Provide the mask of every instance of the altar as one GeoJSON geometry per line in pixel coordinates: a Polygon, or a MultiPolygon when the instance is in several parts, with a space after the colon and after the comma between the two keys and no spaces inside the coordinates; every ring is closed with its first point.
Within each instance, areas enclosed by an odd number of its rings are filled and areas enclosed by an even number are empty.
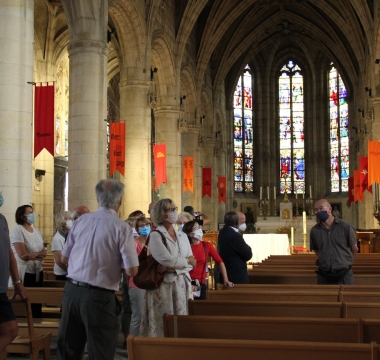
{"type": "Polygon", "coordinates": [[[252,258],[247,263],[257,263],[261,262],[267,258],[272,255],[290,255],[290,248],[289,239],[286,234],[244,234],[243,237],[246,243],[251,247],[252,251],[252,258]]]}

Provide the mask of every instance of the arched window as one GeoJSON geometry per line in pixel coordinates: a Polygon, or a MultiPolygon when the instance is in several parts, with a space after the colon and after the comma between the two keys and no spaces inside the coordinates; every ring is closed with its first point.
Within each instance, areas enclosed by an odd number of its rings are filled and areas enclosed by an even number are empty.
{"type": "Polygon", "coordinates": [[[284,193],[286,188],[286,193],[303,193],[305,188],[305,168],[304,145],[304,108],[303,85],[303,78],[300,67],[291,60],[281,68],[279,79],[279,128],[280,150],[280,192],[284,193]]]}
{"type": "Polygon", "coordinates": [[[251,193],[253,190],[253,139],[252,116],[252,78],[249,66],[245,66],[244,73],[239,77],[234,94],[234,101],[233,105],[234,109],[234,188],[235,192],[244,193],[251,193]]]}
{"type": "Polygon", "coordinates": [[[331,192],[348,192],[349,163],[349,148],[348,105],[346,100],[347,92],[343,82],[336,68],[331,63],[331,69],[329,73],[329,87],[330,109],[330,147],[331,185],[331,192]]]}

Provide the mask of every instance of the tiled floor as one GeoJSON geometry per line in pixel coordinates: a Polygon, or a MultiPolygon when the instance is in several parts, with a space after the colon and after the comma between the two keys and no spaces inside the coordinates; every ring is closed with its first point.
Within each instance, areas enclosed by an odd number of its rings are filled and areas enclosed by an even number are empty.
{"type": "MultiPolygon", "coordinates": [[[[127,358],[127,351],[123,349],[123,345],[124,337],[121,331],[119,333],[118,343],[114,360],[126,360],[127,358]]],[[[8,354],[7,359],[8,360],[25,360],[29,359],[29,355],[22,355],[8,354]]],[[[52,337],[51,348],[51,360],[55,360],[56,350],[57,350],[56,337],[52,337]]],[[[83,359],[83,360],[87,360],[88,359],[86,355],[86,353],[83,359]]],[[[41,352],[39,359],[43,359],[42,354],[41,352]]]]}

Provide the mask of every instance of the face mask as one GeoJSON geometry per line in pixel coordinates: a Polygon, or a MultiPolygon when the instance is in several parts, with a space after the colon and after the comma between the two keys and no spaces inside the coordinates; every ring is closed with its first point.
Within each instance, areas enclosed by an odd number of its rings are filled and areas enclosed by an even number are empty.
{"type": "Polygon", "coordinates": [[[0,193],[0,208],[4,203],[4,199],[2,193],[0,193]]]}
{"type": "Polygon", "coordinates": [[[70,219],[71,220],[67,220],[66,223],[66,227],[67,229],[71,229],[73,225],[73,221],[70,219]]]}
{"type": "Polygon", "coordinates": [[[29,224],[33,224],[36,220],[35,214],[33,213],[29,214],[27,216],[27,221],[29,224]]]}
{"type": "Polygon", "coordinates": [[[178,225],[178,231],[182,231],[184,225],[183,224],[179,224],[181,225],[178,225]]]}
{"type": "Polygon", "coordinates": [[[167,217],[168,216],[165,220],[172,224],[175,224],[177,222],[178,218],[178,212],[176,211],[172,212],[167,213],[167,217]]]}
{"type": "Polygon", "coordinates": [[[193,237],[199,240],[202,240],[203,234],[202,228],[201,230],[200,228],[196,230],[193,233],[193,237]]]}
{"type": "Polygon", "coordinates": [[[319,211],[316,215],[318,219],[322,222],[325,222],[329,217],[329,216],[327,212],[328,211],[319,211]]]}
{"type": "Polygon", "coordinates": [[[239,226],[239,230],[243,232],[245,231],[247,226],[246,227],[246,223],[241,224],[239,226]]]}
{"type": "Polygon", "coordinates": [[[150,234],[151,230],[152,229],[148,226],[145,226],[139,229],[139,231],[140,235],[144,236],[148,236],[150,234]]]}

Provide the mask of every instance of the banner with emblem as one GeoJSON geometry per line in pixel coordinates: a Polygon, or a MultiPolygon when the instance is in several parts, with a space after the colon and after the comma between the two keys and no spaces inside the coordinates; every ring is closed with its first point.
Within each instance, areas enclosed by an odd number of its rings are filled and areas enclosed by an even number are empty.
{"type": "Polygon", "coordinates": [[[162,183],[167,183],[166,172],[166,143],[161,143],[159,144],[153,144],[154,163],[155,173],[155,190],[157,191],[159,187],[162,183]]]}
{"type": "Polygon", "coordinates": [[[183,157],[183,193],[187,190],[194,192],[194,157],[192,156],[185,156],[187,157],[183,157]]]}
{"type": "Polygon", "coordinates": [[[364,202],[364,196],[362,192],[361,191],[360,174],[360,170],[354,170],[354,200],[355,204],[358,200],[362,200],[360,201],[364,202]]]}
{"type": "Polygon", "coordinates": [[[110,147],[109,168],[110,178],[114,174],[116,170],[124,177],[125,175],[125,122],[118,122],[120,123],[110,122],[110,147]]]}
{"type": "Polygon", "coordinates": [[[44,86],[41,84],[37,85],[33,88],[35,89],[34,119],[34,158],[45,148],[53,157],[54,155],[54,85],[48,85],[44,86]]]}
{"type": "Polygon", "coordinates": [[[361,192],[365,193],[363,192],[366,190],[368,190],[372,195],[372,185],[369,185],[368,182],[368,157],[366,156],[359,156],[359,162],[360,176],[361,192]]]}
{"type": "Polygon", "coordinates": [[[219,176],[218,179],[218,203],[222,202],[226,203],[226,177],[224,176],[219,176]]]}
{"type": "Polygon", "coordinates": [[[380,165],[379,167],[380,161],[380,141],[374,141],[368,140],[368,184],[369,186],[376,182],[380,185],[380,165]]]}
{"type": "Polygon", "coordinates": [[[211,176],[212,172],[212,168],[210,167],[206,167],[202,168],[202,198],[206,196],[207,194],[211,199],[212,193],[212,178],[211,176]]]}
{"type": "Polygon", "coordinates": [[[354,203],[354,179],[353,177],[349,177],[348,180],[348,202],[349,206],[353,201],[354,203]]]}

